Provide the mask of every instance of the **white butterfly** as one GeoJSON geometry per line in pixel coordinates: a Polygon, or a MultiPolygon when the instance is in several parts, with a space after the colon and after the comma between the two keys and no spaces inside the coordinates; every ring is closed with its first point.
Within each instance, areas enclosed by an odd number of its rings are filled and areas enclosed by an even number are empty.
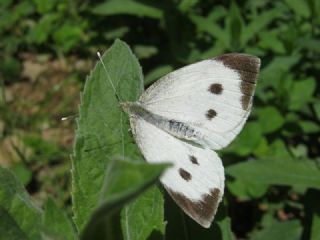
{"type": "Polygon", "coordinates": [[[173,166],[161,177],[161,182],[175,201],[188,215],[205,228],[210,226],[223,195],[225,178],[223,165],[220,158],[214,150],[219,150],[225,147],[236,137],[243,127],[251,110],[253,96],[260,66],[260,59],[249,55],[233,53],[195,63],[172,72],[163,77],[147,89],[137,102],[125,102],[121,104],[125,111],[129,113],[131,127],[136,141],[146,160],[151,163],[173,162],[173,166]]]}

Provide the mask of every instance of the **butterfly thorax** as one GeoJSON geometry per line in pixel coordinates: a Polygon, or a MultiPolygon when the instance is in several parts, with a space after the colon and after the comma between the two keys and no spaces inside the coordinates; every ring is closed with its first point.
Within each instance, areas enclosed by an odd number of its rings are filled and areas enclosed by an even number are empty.
{"type": "Polygon", "coordinates": [[[177,120],[171,119],[166,118],[157,114],[155,114],[147,110],[141,103],[137,102],[126,102],[121,104],[124,110],[129,114],[131,118],[141,118],[146,121],[154,125],[172,135],[179,138],[191,141],[195,140],[199,138],[200,133],[193,128],[192,126],[187,123],[182,122],[177,120]]]}

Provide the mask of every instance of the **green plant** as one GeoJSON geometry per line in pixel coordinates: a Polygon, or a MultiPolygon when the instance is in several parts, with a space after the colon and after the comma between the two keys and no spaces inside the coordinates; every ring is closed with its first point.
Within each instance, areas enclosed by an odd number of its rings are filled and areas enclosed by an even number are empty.
{"type": "MultiPolygon", "coordinates": [[[[182,216],[178,209],[164,193],[165,208],[158,208],[158,222],[154,223],[155,229],[151,236],[159,237],[163,228],[163,210],[167,220],[166,239],[210,239],[216,234],[216,238],[229,235],[229,224],[237,238],[260,239],[318,239],[320,234],[319,184],[319,162],[320,102],[319,89],[320,61],[319,57],[320,47],[320,12],[319,1],[313,0],[302,1],[296,0],[267,1],[263,0],[228,1],[184,0],[154,2],[140,0],[112,1],[35,1],[23,0],[18,3],[8,0],[1,1],[0,44],[2,63],[0,67],[1,89],[1,116],[6,126],[10,125],[12,130],[26,128],[37,119],[29,119],[21,113],[14,112],[3,96],[7,86],[18,81],[22,67],[20,53],[25,50],[36,54],[47,53],[52,57],[90,59],[97,50],[108,48],[116,37],[129,43],[143,67],[146,87],[164,74],[189,63],[233,51],[248,53],[259,56],[263,63],[257,87],[252,115],[245,128],[234,143],[222,152],[227,177],[224,207],[219,208],[215,226],[208,231],[204,231],[182,216]],[[18,116],[24,121],[17,121],[18,116]]],[[[102,123],[99,127],[105,133],[103,138],[91,136],[88,151],[93,154],[103,150],[108,157],[111,148],[118,149],[113,153],[119,153],[120,134],[110,135],[102,123]]],[[[49,170],[52,156],[63,159],[65,149],[53,147],[40,140],[41,135],[26,142],[48,159],[49,170]]],[[[106,113],[106,108],[114,107],[116,125],[121,117],[110,92],[95,103],[96,108],[89,115],[101,112],[106,113]]],[[[30,173],[24,168],[14,166],[14,170],[23,181],[28,182],[30,173]]],[[[84,211],[85,215],[76,217],[77,225],[83,226],[95,205],[84,211]]],[[[125,146],[134,151],[134,145],[127,132],[128,125],[125,121],[125,146]]],[[[1,216],[9,216],[5,229],[12,225],[17,227],[6,208],[2,207],[1,216]]],[[[92,197],[99,187],[86,186],[84,190],[92,197]]],[[[78,208],[87,205],[79,200],[87,194],[78,192],[78,208]]],[[[92,183],[104,182],[92,171],[92,183]]],[[[94,156],[89,168],[96,169],[95,163],[101,161],[94,156]]],[[[135,89],[129,96],[139,96],[142,86],[135,89]]],[[[14,131],[0,128],[1,134],[5,136],[14,131]]],[[[159,202],[163,201],[162,195],[153,188],[159,202]]],[[[135,78],[142,78],[136,63],[135,78]]],[[[118,224],[114,232],[122,233],[118,224]]],[[[11,198],[7,198],[0,204],[10,202],[11,198]]],[[[1,189],[6,189],[6,184],[2,181],[1,189]]],[[[138,160],[143,158],[138,155],[132,159],[138,160]]],[[[143,234],[151,233],[150,227],[143,234]]],[[[85,166],[77,166],[85,172],[85,166]]],[[[63,187],[60,192],[68,192],[63,187]]],[[[96,124],[89,124],[93,129],[96,124]]],[[[102,169],[106,166],[97,164],[102,169]]]]}
{"type": "MultiPolygon", "coordinates": [[[[98,64],[88,79],[85,88],[80,109],[73,161],[73,205],[75,225],[61,211],[52,200],[48,200],[43,211],[36,207],[17,179],[7,170],[0,168],[1,188],[0,203],[3,214],[0,224],[0,228],[12,236],[4,236],[11,238],[40,239],[43,235],[55,239],[78,239],[78,234],[84,239],[91,239],[95,237],[112,237],[116,239],[113,234],[117,234],[111,227],[116,224],[111,221],[124,205],[142,193],[148,188],[154,184],[167,165],[150,165],[140,161],[141,157],[138,153],[136,146],[132,144],[128,133],[121,135],[118,131],[127,127],[127,120],[120,121],[116,119],[121,113],[118,104],[113,104],[115,100],[105,82],[105,76],[102,72],[101,64],[98,64]],[[98,107],[105,107],[110,110],[108,115],[98,107]],[[110,130],[110,125],[114,131],[114,135],[110,130]],[[111,104],[106,107],[105,102],[111,104]],[[137,159],[135,161],[125,159],[137,159]]],[[[126,45],[117,41],[105,56],[106,65],[110,68],[110,76],[115,80],[121,81],[121,85],[125,91],[120,91],[124,99],[132,100],[136,98],[142,89],[142,77],[138,63],[126,45]]],[[[154,201],[154,204],[159,204],[157,213],[159,219],[155,220],[155,225],[147,226],[139,233],[147,237],[157,224],[159,231],[164,232],[164,224],[162,219],[163,215],[159,190],[154,187],[144,194],[141,201],[154,201]]],[[[142,203],[135,202],[131,209],[126,209],[123,214],[133,211],[137,213],[124,216],[122,223],[125,229],[131,227],[130,222],[137,222],[144,211],[153,211],[152,205],[148,206],[150,209],[143,210],[142,203]]],[[[131,234],[136,234],[137,228],[132,230],[131,234]]]]}

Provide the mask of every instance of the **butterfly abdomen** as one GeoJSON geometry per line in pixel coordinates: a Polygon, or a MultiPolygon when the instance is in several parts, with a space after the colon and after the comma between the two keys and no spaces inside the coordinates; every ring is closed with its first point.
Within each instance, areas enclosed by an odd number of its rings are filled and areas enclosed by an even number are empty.
{"type": "Polygon", "coordinates": [[[174,120],[169,120],[167,123],[169,132],[173,134],[173,135],[177,135],[177,137],[188,138],[186,139],[192,138],[197,136],[195,129],[189,126],[188,125],[178,121],[174,120]]]}

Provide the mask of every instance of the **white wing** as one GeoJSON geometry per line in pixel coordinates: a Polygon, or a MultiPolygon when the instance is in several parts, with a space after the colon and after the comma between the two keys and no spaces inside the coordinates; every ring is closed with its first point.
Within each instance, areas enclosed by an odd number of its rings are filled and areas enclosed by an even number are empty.
{"type": "Polygon", "coordinates": [[[203,135],[205,142],[198,141],[200,144],[215,150],[221,149],[229,144],[241,130],[250,112],[252,103],[252,98],[255,88],[260,65],[260,61],[257,57],[241,54],[227,54],[216,58],[199,62],[182,68],[168,74],[149,87],[141,97],[139,102],[148,110],[152,113],[171,119],[187,123],[203,135]]]}
{"type": "Polygon", "coordinates": [[[199,148],[178,139],[169,134],[139,117],[131,117],[131,127],[137,143],[145,158],[148,162],[155,163],[171,162],[175,165],[167,170],[161,178],[161,182],[178,205],[192,218],[204,227],[209,227],[213,219],[224,192],[224,169],[220,159],[216,153],[208,149],[199,148]]]}

